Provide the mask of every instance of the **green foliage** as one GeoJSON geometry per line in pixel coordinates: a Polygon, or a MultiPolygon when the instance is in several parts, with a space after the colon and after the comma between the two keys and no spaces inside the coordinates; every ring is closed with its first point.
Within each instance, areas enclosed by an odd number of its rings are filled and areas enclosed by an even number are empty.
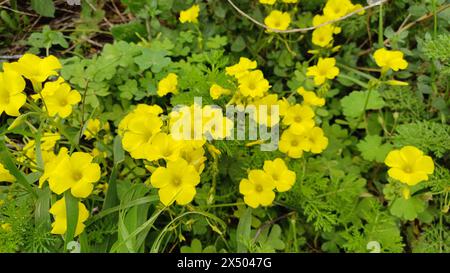
{"type": "Polygon", "coordinates": [[[354,91],[347,96],[342,99],[341,103],[343,110],[344,115],[348,117],[358,117],[362,115],[365,110],[377,110],[382,108],[385,104],[378,91],[376,89],[371,91],[354,91]]]}
{"type": "Polygon", "coordinates": [[[357,147],[361,153],[363,158],[370,161],[374,161],[382,163],[386,157],[387,153],[392,149],[392,145],[388,144],[389,143],[382,144],[382,139],[380,136],[372,135],[367,135],[364,140],[360,141],[357,145],[357,147]]]}
{"type": "Polygon", "coordinates": [[[448,125],[430,121],[424,121],[420,122],[399,125],[396,129],[396,133],[393,137],[394,144],[399,147],[409,145],[415,146],[427,152],[432,152],[436,157],[441,158],[450,150],[450,126],[448,125]]]}

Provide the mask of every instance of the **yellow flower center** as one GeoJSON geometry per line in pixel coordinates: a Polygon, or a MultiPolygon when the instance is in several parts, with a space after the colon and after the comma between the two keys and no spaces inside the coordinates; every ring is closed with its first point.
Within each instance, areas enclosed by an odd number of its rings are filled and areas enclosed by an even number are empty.
{"type": "Polygon", "coordinates": [[[403,171],[406,173],[410,173],[408,174],[413,173],[413,168],[410,166],[405,166],[403,169],[403,171]]]}
{"type": "Polygon", "coordinates": [[[59,103],[61,107],[66,107],[64,106],[68,105],[68,103],[67,99],[61,99],[59,102],[59,103]]]}
{"type": "Polygon", "coordinates": [[[294,119],[295,122],[297,123],[301,123],[302,121],[302,117],[300,116],[296,116],[294,119]]]}
{"type": "Polygon", "coordinates": [[[175,177],[172,179],[172,183],[175,187],[179,187],[181,185],[182,181],[181,181],[180,177],[175,177]]]}
{"type": "Polygon", "coordinates": [[[262,185],[258,184],[255,186],[255,191],[258,192],[262,192],[263,190],[263,189],[262,185]]]}
{"type": "Polygon", "coordinates": [[[74,171],[72,174],[73,179],[76,181],[82,180],[81,179],[83,176],[81,172],[79,171],[74,171]]]}
{"type": "Polygon", "coordinates": [[[273,180],[277,180],[276,181],[279,179],[279,175],[275,173],[273,174],[272,175],[273,180]]]}
{"type": "Polygon", "coordinates": [[[294,147],[299,145],[298,141],[296,140],[292,140],[291,142],[291,146],[295,146],[294,147]]]}

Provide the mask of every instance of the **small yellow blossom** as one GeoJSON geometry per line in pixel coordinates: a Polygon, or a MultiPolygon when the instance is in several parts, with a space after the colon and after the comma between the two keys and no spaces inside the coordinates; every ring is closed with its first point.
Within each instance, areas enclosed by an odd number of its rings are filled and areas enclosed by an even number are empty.
{"type": "Polygon", "coordinates": [[[244,57],[241,57],[238,63],[232,66],[227,67],[225,68],[226,72],[227,75],[234,76],[238,79],[243,76],[249,72],[249,70],[256,69],[257,65],[257,62],[244,57]]]}
{"type": "Polygon", "coordinates": [[[0,163],[0,182],[14,182],[15,180],[14,176],[12,176],[8,170],[0,163]]]}
{"type": "Polygon", "coordinates": [[[420,150],[413,146],[406,146],[398,150],[390,151],[385,160],[385,164],[389,167],[388,174],[390,177],[395,179],[410,186],[413,186],[419,183],[419,182],[428,180],[428,175],[431,175],[434,171],[434,163],[431,157],[426,155],[420,150]]]}
{"type": "MultiPolygon", "coordinates": [[[[52,223],[52,227],[51,234],[58,234],[62,235],[66,233],[67,229],[67,218],[65,198],[64,197],[53,204],[49,211],[54,217],[54,222],[52,223]]],[[[83,232],[85,227],[84,222],[89,218],[89,212],[85,206],[85,205],[78,201],[78,220],[74,236],[77,236],[83,232]]]]}
{"type": "Polygon", "coordinates": [[[182,146],[182,142],[180,141],[174,140],[172,136],[165,133],[160,132],[154,136],[150,144],[144,152],[147,160],[152,161],[163,159],[167,161],[172,161],[177,160],[180,156],[180,150],[182,146]]]}
{"type": "Polygon", "coordinates": [[[1,228],[7,232],[10,232],[12,229],[12,225],[9,223],[5,223],[1,225],[1,228]]]}
{"type": "Polygon", "coordinates": [[[307,71],[307,76],[313,76],[315,85],[322,85],[326,80],[327,79],[334,79],[339,73],[339,68],[336,67],[336,62],[335,58],[319,58],[317,65],[308,68],[307,71]]]}
{"type": "Polygon", "coordinates": [[[169,73],[166,77],[159,81],[158,86],[157,94],[161,97],[167,95],[168,93],[172,93],[176,94],[178,93],[177,88],[178,83],[178,79],[177,75],[173,73],[169,73]]]}
{"type": "Polygon", "coordinates": [[[180,14],[179,19],[181,23],[185,23],[189,22],[194,23],[198,23],[198,18],[200,10],[200,9],[199,5],[193,5],[193,6],[186,10],[180,12],[180,14]]]}
{"type": "Polygon", "coordinates": [[[292,133],[297,134],[303,134],[307,131],[313,128],[315,124],[314,119],[313,119],[315,115],[313,110],[307,105],[303,105],[297,104],[292,106],[288,109],[287,113],[283,120],[283,124],[289,125],[292,133]]]}
{"type": "Polygon", "coordinates": [[[321,27],[314,30],[312,34],[312,40],[313,44],[322,47],[328,47],[332,45],[333,43],[333,39],[334,27],[330,25],[326,25],[326,26],[321,27]]]}
{"type": "Polygon", "coordinates": [[[384,73],[391,69],[395,71],[406,69],[408,67],[408,63],[407,62],[404,58],[404,56],[403,52],[399,51],[390,51],[384,48],[381,48],[376,51],[373,56],[377,65],[382,68],[382,73],[384,73]]]}
{"type": "Polygon", "coordinates": [[[159,167],[155,170],[150,179],[152,186],[159,189],[158,193],[161,201],[166,207],[176,201],[180,205],[185,205],[191,202],[195,196],[196,192],[195,186],[200,182],[200,177],[194,166],[190,165],[183,159],[179,159],[176,161],[170,161],[167,163],[167,167],[159,167]]]}
{"type": "Polygon", "coordinates": [[[136,108],[124,117],[119,124],[118,132],[120,136],[124,136],[122,135],[127,131],[130,121],[134,119],[135,117],[144,116],[153,116],[158,117],[163,111],[161,107],[157,105],[138,104],[136,108]]]}
{"type": "Polygon", "coordinates": [[[86,127],[83,134],[87,140],[91,139],[98,134],[101,130],[101,123],[99,119],[89,119],[86,124],[86,127]]]}
{"type": "Polygon", "coordinates": [[[215,100],[219,99],[222,95],[228,95],[232,92],[228,89],[226,89],[217,84],[213,84],[210,89],[210,96],[215,100]]]}
{"type": "Polygon", "coordinates": [[[248,73],[240,78],[239,79],[239,91],[243,96],[255,98],[256,97],[262,97],[269,90],[270,86],[269,82],[265,79],[263,74],[261,70],[256,70],[248,73]]]}
{"type": "Polygon", "coordinates": [[[304,137],[301,142],[301,146],[303,150],[303,151],[310,152],[316,154],[321,153],[328,145],[328,138],[324,136],[324,133],[322,129],[318,127],[315,127],[310,130],[307,131],[304,135],[304,137]]]}
{"type": "Polygon", "coordinates": [[[46,81],[48,77],[58,75],[57,70],[61,69],[61,65],[58,59],[54,56],[50,56],[43,58],[41,58],[35,55],[26,53],[17,62],[9,63],[4,63],[4,70],[14,70],[28,79],[35,83],[40,83],[46,81]]]}
{"type": "MultiPolygon", "coordinates": [[[[264,22],[269,28],[279,30],[286,30],[289,26],[291,19],[289,13],[276,10],[274,10],[265,18],[264,22]]],[[[269,29],[266,31],[270,32],[273,31],[269,29]]]]}
{"type": "Polygon", "coordinates": [[[55,193],[59,195],[70,189],[73,196],[80,198],[85,198],[90,195],[96,182],[100,179],[101,173],[100,167],[97,163],[92,163],[93,157],[89,154],[81,152],[76,152],[69,156],[66,149],[63,149],[58,155],[53,162],[48,163],[45,167],[44,176],[48,176],[49,185],[51,190],[55,193]]]}
{"type": "Polygon", "coordinates": [[[267,206],[271,205],[275,197],[274,189],[275,187],[275,183],[271,176],[261,170],[251,170],[248,175],[248,179],[242,179],[240,183],[239,188],[240,193],[244,195],[244,202],[249,206],[253,208],[257,208],[261,205],[263,206],[267,206]]]}
{"type": "MultiPolygon", "coordinates": [[[[47,82],[44,87],[41,93],[45,103],[44,107],[48,110],[49,116],[53,117],[58,115],[62,118],[66,118],[72,113],[72,109],[74,105],[78,104],[81,100],[81,96],[78,91],[72,90],[69,84],[65,83],[63,79],[59,78],[57,81],[51,82],[47,82]]],[[[34,98],[39,98],[39,96],[35,94],[34,98]]]]}
{"type": "Polygon", "coordinates": [[[161,128],[163,124],[162,120],[158,117],[153,115],[143,116],[145,115],[135,115],[129,122],[127,126],[127,131],[123,134],[122,142],[124,150],[128,151],[133,158],[138,159],[144,159],[147,157],[146,152],[151,146],[151,142],[154,136],[161,131],[161,128]]]}
{"type": "Polygon", "coordinates": [[[269,5],[274,5],[276,2],[276,0],[259,0],[259,3],[269,5]]]}
{"type": "Polygon", "coordinates": [[[305,105],[314,106],[324,106],[325,104],[325,99],[323,98],[318,97],[315,92],[305,90],[304,87],[301,87],[297,89],[297,93],[300,94],[303,98],[303,102],[305,105]]]}
{"type": "Polygon", "coordinates": [[[292,158],[301,158],[303,154],[302,141],[304,140],[304,136],[295,134],[289,129],[284,131],[281,137],[279,144],[279,150],[287,155],[292,158]]]}
{"type": "Polygon", "coordinates": [[[288,169],[284,161],[280,158],[277,158],[272,161],[268,160],[264,162],[263,170],[269,175],[270,175],[275,183],[275,186],[278,192],[284,192],[290,190],[294,184],[296,179],[296,173],[288,169]]]}
{"type": "Polygon", "coordinates": [[[185,160],[188,164],[194,166],[194,167],[199,174],[201,174],[205,167],[204,161],[205,162],[207,158],[205,156],[205,150],[201,147],[193,147],[189,145],[184,145],[181,150],[180,153],[180,157],[185,160]]]}
{"type": "Polygon", "coordinates": [[[25,104],[26,100],[26,96],[23,92],[25,88],[25,81],[16,71],[10,70],[6,70],[2,74],[0,71],[0,115],[4,112],[10,116],[19,116],[20,114],[19,109],[25,104]]]}

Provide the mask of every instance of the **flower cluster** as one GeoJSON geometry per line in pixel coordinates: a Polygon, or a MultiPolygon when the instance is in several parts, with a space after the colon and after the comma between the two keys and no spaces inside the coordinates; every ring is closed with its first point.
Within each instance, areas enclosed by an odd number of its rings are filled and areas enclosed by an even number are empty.
{"type": "MultiPolygon", "coordinates": [[[[150,180],[152,186],[159,189],[159,196],[162,203],[167,206],[171,205],[175,201],[181,205],[185,205],[192,201],[196,192],[195,187],[200,181],[200,175],[204,169],[206,160],[204,147],[206,140],[202,134],[199,138],[195,138],[191,134],[192,138],[184,138],[181,131],[171,130],[171,126],[177,123],[190,125],[196,123],[189,114],[187,122],[181,122],[187,114],[199,110],[203,116],[202,125],[208,122],[208,113],[214,112],[207,108],[202,109],[194,104],[190,107],[184,107],[178,111],[174,111],[169,115],[169,119],[162,119],[162,109],[156,105],[151,105],[139,104],[134,110],[124,117],[119,126],[119,133],[122,137],[122,143],[125,150],[129,152],[132,157],[136,159],[144,159],[150,164],[157,163],[160,159],[165,161],[165,167],[160,166],[155,169],[152,174],[150,180]]],[[[215,137],[224,137],[223,132],[220,128],[213,128],[208,132],[215,137]]],[[[192,126],[192,132],[194,132],[194,126],[192,126]]]]}
{"type": "Polygon", "coordinates": [[[240,193],[244,195],[244,201],[249,207],[256,208],[260,206],[268,206],[272,204],[275,198],[275,189],[279,192],[285,192],[291,189],[296,180],[296,173],[288,169],[284,161],[280,158],[276,158],[275,160],[271,161],[268,160],[264,162],[263,170],[250,170],[247,178],[241,180],[239,187],[240,193]]]}
{"type": "Polygon", "coordinates": [[[72,90],[69,84],[65,82],[63,78],[58,76],[57,70],[61,69],[61,64],[57,58],[53,56],[42,58],[32,54],[24,54],[17,62],[7,63],[3,65],[3,73],[0,73],[0,114],[4,111],[7,115],[14,116],[20,116],[19,109],[25,105],[27,97],[24,92],[26,84],[24,78],[30,80],[36,94],[31,96],[35,100],[42,100],[43,107],[51,118],[57,116],[63,118],[67,118],[72,112],[72,108],[81,101],[81,97],[78,91],[72,90]],[[49,77],[57,77],[53,80],[49,80],[49,77]]]}
{"type": "MultiPolygon", "coordinates": [[[[362,8],[363,7],[359,4],[354,5],[350,0],[328,0],[323,10],[323,15],[315,15],[313,19],[313,26],[320,26],[313,31],[312,36],[312,40],[313,44],[323,48],[333,47],[333,35],[341,33],[341,28],[333,24],[326,24],[329,22],[340,18],[350,13],[362,8]]],[[[360,11],[360,15],[364,14],[364,11],[360,11]]]]}
{"type": "MultiPolygon", "coordinates": [[[[59,150],[58,155],[45,164],[44,172],[39,181],[39,186],[42,187],[47,180],[51,191],[60,196],[68,190],[75,198],[87,198],[92,192],[94,188],[94,184],[100,180],[101,174],[100,166],[96,163],[93,163],[93,158],[90,154],[81,152],[76,152],[69,155],[69,151],[64,147],[59,150]]],[[[55,234],[65,234],[67,227],[65,203],[64,197],[52,205],[50,212],[55,216],[55,221],[52,225],[53,228],[51,232],[55,234]]],[[[79,214],[76,235],[82,232],[84,228],[83,223],[88,217],[89,213],[84,205],[78,200],[79,208],[79,214]]]]}
{"type": "MultiPolygon", "coordinates": [[[[62,66],[57,57],[51,56],[43,58],[27,53],[17,61],[3,64],[3,70],[0,74],[0,115],[4,112],[10,116],[20,116],[20,110],[25,106],[28,110],[43,114],[48,120],[57,116],[56,120],[68,118],[72,113],[73,107],[81,102],[81,94],[75,90],[59,75],[58,71],[62,66]],[[28,99],[25,92],[27,79],[31,83],[34,93],[28,99]]],[[[43,174],[39,180],[39,186],[43,187],[47,180],[50,190],[57,195],[61,195],[68,191],[76,198],[87,198],[93,191],[93,186],[100,178],[100,168],[98,164],[92,162],[92,156],[82,152],[76,152],[70,155],[66,147],[60,148],[59,153],[54,154],[55,146],[62,136],[57,132],[53,132],[55,126],[49,126],[46,132],[42,132],[40,139],[40,158],[37,158],[36,139],[26,140],[23,148],[8,140],[11,145],[16,146],[21,153],[16,160],[23,164],[30,161],[30,169],[34,171],[39,170],[40,160],[43,168],[43,174]]],[[[51,206],[50,212],[54,217],[52,233],[57,234],[64,234],[67,229],[66,203],[64,197],[51,206]]],[[[83,222],[87,219],[89,214],[85,206],[78,199],[79,207],[79,214],[76,235],[80,234],[84,228],[83,222]]],[[[1,180],[12,182],[13,178],[1,164],[0,169],[0,176],[1,180]]],[[[20,117],[16,120],[15,123],[20,123],[20,117]]]]}

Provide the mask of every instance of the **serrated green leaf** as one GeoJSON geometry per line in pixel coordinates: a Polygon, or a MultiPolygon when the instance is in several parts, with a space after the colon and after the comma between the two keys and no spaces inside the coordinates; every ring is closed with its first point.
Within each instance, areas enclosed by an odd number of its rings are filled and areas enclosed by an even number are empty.
{"type": "Polygon", "coordinates": [[[357,145],[358,150],[360,151],[363,158],[369,161],[383,162],[386,157],[387,153],[392,149],[392,145],[388,144],[382,144],[382,139],[380,136],[374,135],[367,135],[364,140],[360,141],[357,145]]]}
{"type": "Polygon", "coordinates": [[[402,219],[407,220],[413,220],[417,218],[419,213],[423,212],[426,208],[426,204],[424,200],[422,200],[417,197],[412,197],[408,199],[402,198],[398,198],[394,200],[391,206],[390,211],[392,214],[402,219]]]}

